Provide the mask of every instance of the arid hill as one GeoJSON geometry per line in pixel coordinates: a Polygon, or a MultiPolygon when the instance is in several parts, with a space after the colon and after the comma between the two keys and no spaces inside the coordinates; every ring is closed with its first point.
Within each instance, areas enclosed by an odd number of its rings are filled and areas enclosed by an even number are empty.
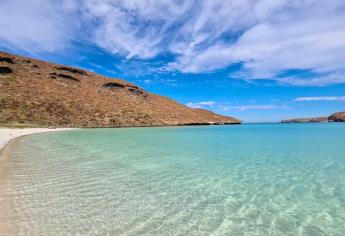
{"type": "Polygon", "coordinates": [[[143,126],[187,125],[218,124],[239,124],[240,120],[230,117],[222,116],[203,109],[193,109],[178,103],[168,98],[149,93],[138,87],[123,80],[107,78],[91,72],[71,67],[49,63],[33,59],[0,52],[0,125],[13,126],[19,125],[28,126],[84,127],[110,127],[143,126]]]}
{"type": "Polygon", "coordinates": [[[335,113],[330,116],[329,117],[329,121],[338,122],[345,122],[345,111],[341,112],[339,112],[335,113]]]}

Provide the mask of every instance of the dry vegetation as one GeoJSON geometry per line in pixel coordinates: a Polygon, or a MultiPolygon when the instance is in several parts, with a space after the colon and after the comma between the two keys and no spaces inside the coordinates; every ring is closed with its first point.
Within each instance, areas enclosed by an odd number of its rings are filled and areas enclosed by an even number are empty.
{"type": "Polygon", "coordinates": [[[107,78],[88,71],[54,64],[0,52],[0,126],[18,126],[45,127],[49,126],[64,127],[108,127],[141,126],[179,125],[198,124],[237,124],[241,122],[235,118],[218,115],[212,112],[200,109],[193,109],[180,104],[168,98],[149,93],[138,87],[123,80],[107,78]]]}

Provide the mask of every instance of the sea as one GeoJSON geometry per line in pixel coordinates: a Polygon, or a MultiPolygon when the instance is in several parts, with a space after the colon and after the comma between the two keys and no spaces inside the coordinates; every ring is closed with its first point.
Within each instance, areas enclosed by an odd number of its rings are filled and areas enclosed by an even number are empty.
{"type": "Polygon", "coordinates": [[[156,235],[214,235],[310,235],[345,235],[345,123],[307,123],[303,124],[248,124],[228,126],[199,126],[143,128],[89,129],[37,134],[18,138],[6,148],[6,161],[1,165],[0,197],[2,208],[12,235],[156,235]]]}

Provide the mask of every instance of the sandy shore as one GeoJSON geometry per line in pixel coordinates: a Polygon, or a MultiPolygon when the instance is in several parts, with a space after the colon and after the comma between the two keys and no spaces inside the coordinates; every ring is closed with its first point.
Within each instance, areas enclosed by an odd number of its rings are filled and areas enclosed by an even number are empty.
{"type": "MultiPolygon", "coordinates": [[[[18,137],[37,133],[50,132],[73,130],[72,128],[59,128],[55,129],[41,128],[26,128],[20,129],[4,128],[0,128],[0,168],[6,160],[7,156],[5,153],[6,152],[5,145],[11,140],[18,137]]],[[[12,235],[11,225],[10,225],[8,221],[8,217],[7,213],[9,212],[7,208],[8,208],[6,202],[4,202],[4,200],[0,195],[0,235],[12,235]]],[[[4,176],[1,176],[0,180],[0,184],[2,188],[6,189],[6,182],[4,176]]],[[[0,172],[1,174],[1,169],[0,172]]]]}
{"type": "Polygon", "coordinates": [[[31,134],[47,132],[52,132],[61,131],[72,130],[72,128],[59,128],[55,129],[41,128],[28,128],[18,129],[4,128],[0,128],[0,150],[12,139],[22,136],[31,134]]]}

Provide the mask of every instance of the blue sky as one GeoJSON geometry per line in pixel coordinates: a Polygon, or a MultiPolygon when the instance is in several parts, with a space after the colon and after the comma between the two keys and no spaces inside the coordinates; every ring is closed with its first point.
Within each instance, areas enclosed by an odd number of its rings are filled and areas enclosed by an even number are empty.
{"type": "Polygon", "coordinates": [[[58,63],[82,67],[108,76],[121,78],[138,84],[148,91],[170,97],[189,106],[206,108],[222,114],[235,116],[247,122],[276,121],[288,118],[329,115],[334,112],[345,110],[345,1],[341,0],[234,0],[230,1],[216,0],[201,1],[191,0],[59,0],[1,0],[0,17],[0,50],[33,57],[58,63]]]}

